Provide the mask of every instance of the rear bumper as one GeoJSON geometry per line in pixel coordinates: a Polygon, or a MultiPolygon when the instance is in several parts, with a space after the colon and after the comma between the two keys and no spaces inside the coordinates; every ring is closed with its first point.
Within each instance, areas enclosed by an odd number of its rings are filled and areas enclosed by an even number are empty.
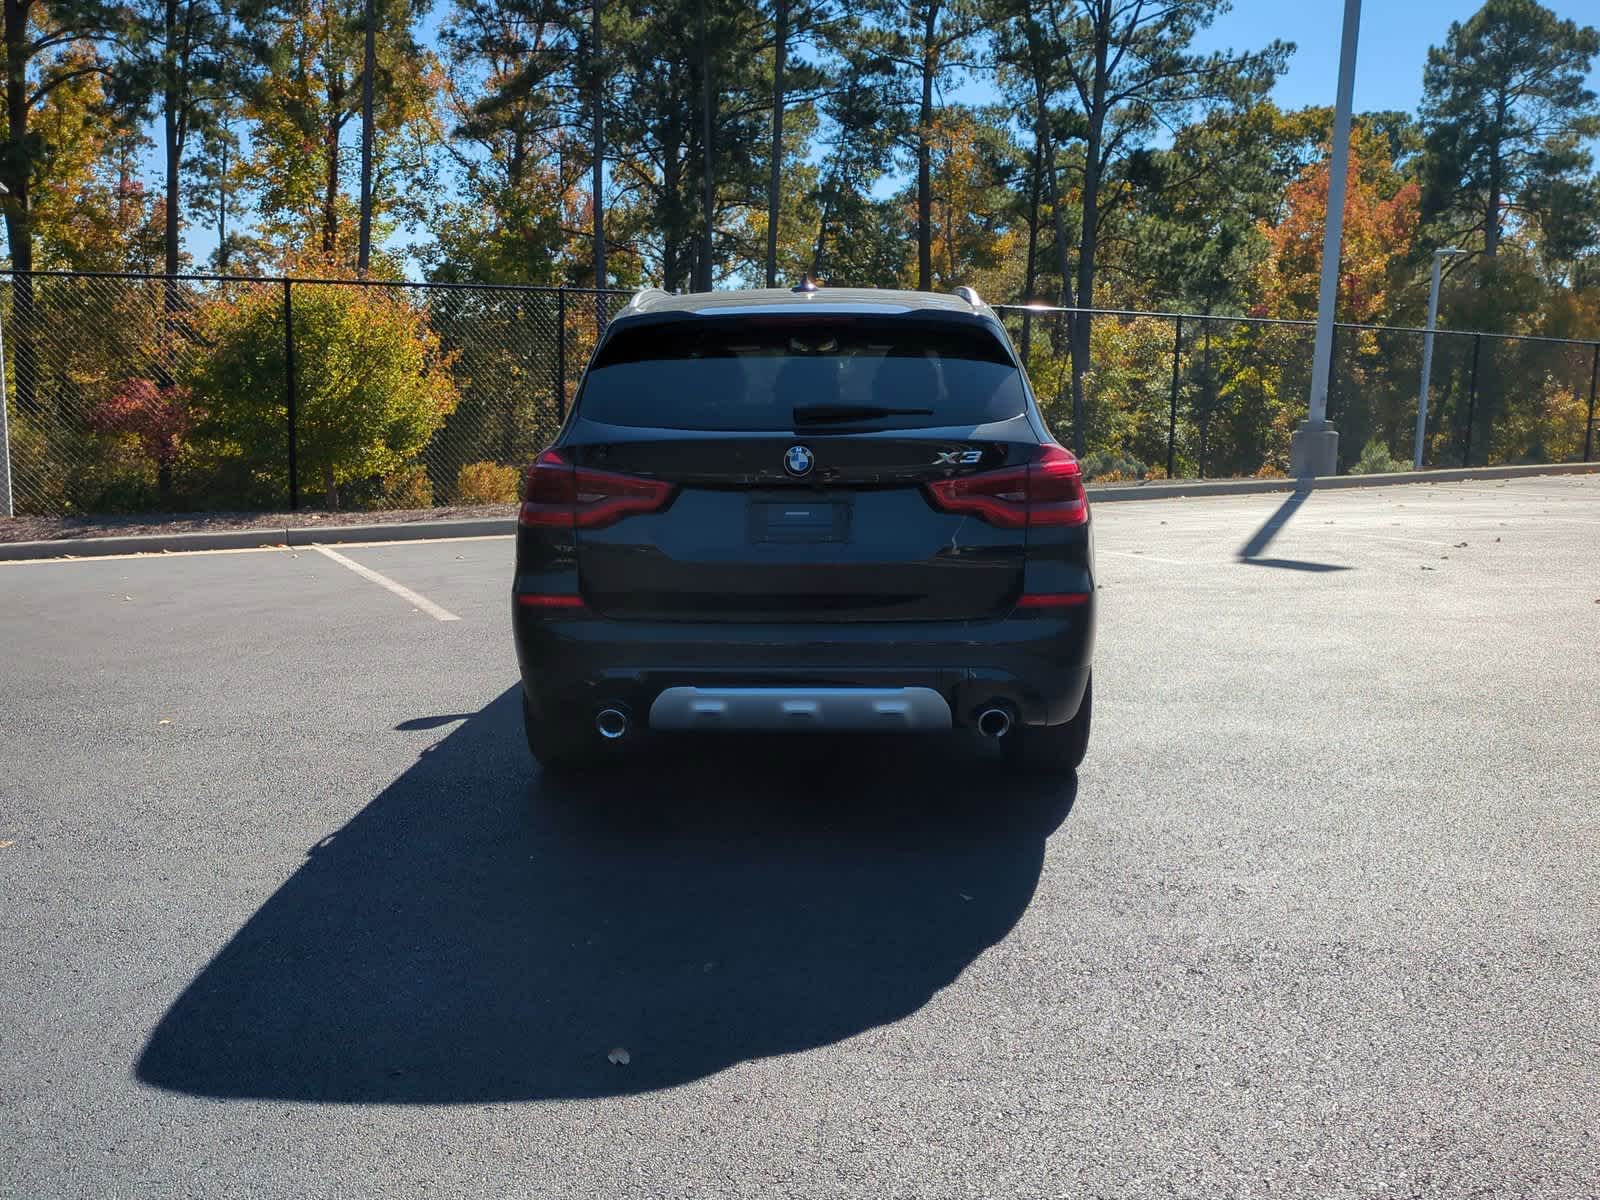
{"type": "Polygon", "coordinates": [[[623,707],[644,723],[661,694],[671,688],[728,689],[929,689],[945,701],[955,727],[973,727],[979,711],[998,704],[1009,708],[1024,725],[1057,725],[1075,717],[1088,680],[1095,618],[1093,601],[1064,613],[972,622],[732,624],[614,621],[584,613],[550,614],[528,610],[512,601],[515,641],[525,691],[537,712],[587,719],[606,706],[623,707]]]}
{"type": "Polygon", "coordinates": [[[917,687],[889,688],[859,688],[755,687],[711,688],[676,686],[663,690],[650,705],[647,725],[654,730],[683,732],[729,730],[749,731],[918,732],[949,730],[953,722],[948,702],[933,689],[917,687]]]}

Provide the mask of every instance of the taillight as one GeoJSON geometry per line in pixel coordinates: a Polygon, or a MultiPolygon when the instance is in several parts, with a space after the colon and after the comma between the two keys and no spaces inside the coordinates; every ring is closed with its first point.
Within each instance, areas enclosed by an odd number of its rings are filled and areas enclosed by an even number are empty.
{"type": "Polygon", "coordinates": [[[527,608],[546,611],[576,610],[585,608],[585,603],[581,595],[572,594],[530,593],[519,593],[516,598],[518,605],[527,608]]]}
{"type": "Polygon", "coordinates": [[[1024,594],[1017,599],[1018,609],[1051,609],[1081,606],[1087,604],[1090,598],[1088,593],[1071,592],[1069,593],[1032,593],[1024,594]]]}
{"type": "Polygon", "coordinates": [[[677,490],[674,485],[660,481],[574,466],[554,450],[545,450],[524,473],[518,521],[524,526],[593,529],[603,528],[631,515],[660,511],[670,504],[677,490]]]}
{"type": "Polygon", "coordinates": [[[1024,466],[1008,468],[928,483],[926,487],[931,504],[942,511],[975,516],[1001,528],[1023,528],[1029,526],[1077,526],[1088,521],[1087,498],[1077,460],[1071,452],[1054,444],[1042,446],[1036,460],[1024,466]]]}

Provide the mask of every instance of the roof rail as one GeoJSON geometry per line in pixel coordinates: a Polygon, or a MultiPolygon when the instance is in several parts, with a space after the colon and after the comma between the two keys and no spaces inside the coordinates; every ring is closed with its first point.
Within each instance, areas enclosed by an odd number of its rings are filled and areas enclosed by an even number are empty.
{"type": "Polygon", "coordinates": [[[952,294],[964,299],[968,304],[976,308],[984,306],[984,302],[975,289],[968,286],[959,286],[954,288],[952,294]]]}

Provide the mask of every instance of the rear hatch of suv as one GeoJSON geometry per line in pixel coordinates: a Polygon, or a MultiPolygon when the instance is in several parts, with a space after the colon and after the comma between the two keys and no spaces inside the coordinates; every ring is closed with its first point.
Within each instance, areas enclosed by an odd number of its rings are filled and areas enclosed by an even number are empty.
{"type": "Polygon", "coordinates": [[[1039,458],[1040,438],[1029,418],[1023,377],[1001,335],[981,319],[950,314],[769,314],[626,321],[613,330],[586,375],[569,432],[536,470],[567,472],[573,494],[580,587],[592,610],[615,619],[739,622],[968,620],[1008,613],[1022,587],[1026,546],[1028,465],[1039,458]]]}

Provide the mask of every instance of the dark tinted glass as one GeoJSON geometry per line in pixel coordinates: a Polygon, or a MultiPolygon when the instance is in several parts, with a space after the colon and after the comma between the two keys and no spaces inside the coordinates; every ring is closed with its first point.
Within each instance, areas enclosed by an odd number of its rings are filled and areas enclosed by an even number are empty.
{"type": "Polygon", "coordinates": [[[818,427],[818,409],[838,409],[850,429],[973,426],[1014,417],[1025,409],[1022,377],[995,335],[981,328],[917,323],[909,320],[858,319],[837,321],[745,318],[647,326],[618,333],[588,372],[579,401],[579,414],[594,421],[627,426],[711,430],[788,430],[800,428],[818,427]],[[874,416],[848,410],[870,408],[906,410],[874,416]]]}

